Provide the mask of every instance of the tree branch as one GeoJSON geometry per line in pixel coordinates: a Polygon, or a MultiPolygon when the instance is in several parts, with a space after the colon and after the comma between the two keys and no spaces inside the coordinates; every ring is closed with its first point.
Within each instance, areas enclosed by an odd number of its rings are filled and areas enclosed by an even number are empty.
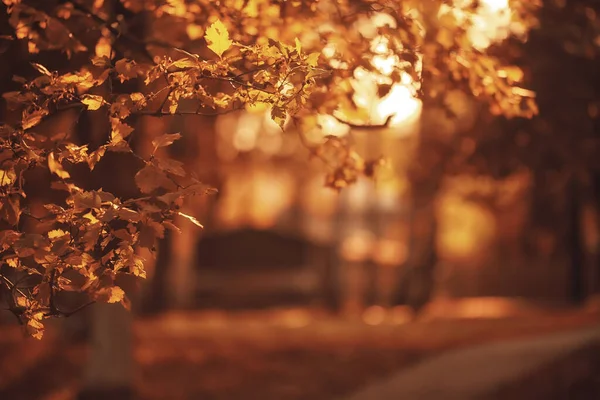
{"type": "Polygon", "coordinates": [[[136,47],[146,57],[152,62],[154,62],[154,56],[149,51],[146,46],[149,45],[153,45],[157,47],[172,49],[175,48],[171,44],[156,40],[142,40],[129,34],[123,32],[116,28],[108,21],[96,14],[85,6],[75,1],[70,1],[74,8],[74,9],[82,13],[107,29],[112,34],[116,37],[120,37],[128,41],[136,47]]]}
{"type": "Polygon", "coordinates": [[[152,116],[157,117],[180,116],[190,115],[207,116],[217,116],[222,115],[241,110],[241,108],[234,108],[232,109],[213,112],[191,111],[177,111],[173,113],[166,111],[162,111],[162,109],[154,111],[148,110],[144,110],[132,113],[131,115],[152,116]]]}
{"type": "Polygon", "coordinates": [[[332,115],[337,121],[348,126],[353,129],[368,130],[372,130],[389,128],[391,124],[392,119],[394,118],[396,114],[391,114],[393,115],[388,116],[383,124],[358,124],[352,123],[336,116],[332,115]]]}

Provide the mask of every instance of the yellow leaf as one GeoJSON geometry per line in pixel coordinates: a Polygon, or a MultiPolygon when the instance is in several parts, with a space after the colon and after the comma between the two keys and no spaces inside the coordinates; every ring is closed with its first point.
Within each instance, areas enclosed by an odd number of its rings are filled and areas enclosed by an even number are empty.
{"type": "Polygon", "coordinates": [[[19,266],[19,262],[18,258],[14,257],[15,258],[10,258],[5,260],[5,261],[7,264],[9,266],[13,268],[18,268],[19,266]]]}
{"type": "Polygon", "coordinates": [[[125,295],[124,291],[120,288],[120,287],[116,286],[108,289],[110,289],[110,294],[109,298],[107,302],[110,303],[115,303],[119,302],[123,300],[125,295]]]}
{"type": "Polygon", "coordinates": [[[68,234],[65,231],[58,229],[55,230],[49,231],[48,234],[49,239],[52,239],[62,237],[68,234]]]}
{"type": "Polygon", "coordinates": [[[116,286],[108,287],[99,289],[95,294],[96,300],[108,303],[117,303],[122,301],[125,297],[125,292],[120,287],[116,286]]]}
{"type": "Polygon", "coordinates": [[[146,272],[144,268],[143,260],[138,258],[134,260],[134,264],[131,269],[131,271],[133,275],[141,278],[144,279],[147,277],[146,272]]]}
{"type": "Polygon", "coordinates": [[[311,54],[307,56],[306,61],[309,66],[315,67],[318,65],[318,61],[321,54],[317,52],[313,53],[311,53],[311,54]]]}
{"type": "Polygon", "coordinates": [[[14,170],[1,170],[0,168],[0,186],[6,186],[11,185],[15,182],[16,178],[16,174],[14,170]]]}
{"type": "Polygon", "coordinates": [[[179,215],[185,218],[194,224],[201,228],[204,228],[204,226],[194,217],[186,214],[182,212],[178,212],[178,216],[179,215]]]}
{"type": "Polygon", "coordinates": [[[67,179],[71,176],[70,175],[56,159],[54,153],[50,153],[48,156],[48,162],[49,170],[53,173],[57,175],[59,177],[63,179],[67,179]]]}
{"type": "Polygon", "coordinates": [[[111,118],[111,123],[112,127],[111,138],[113,143],[117,143],[128,137],[134,130],[134,128],[125,123],[124,123],[117,118],[111,118]]]}
{"type": "Polygon", "coordinates": [[[108,37],[100,37],[95,47],[95,52],[97,57],[105,57],[110,58],[111,56],[111,43],[108,37]]]}
{"type": "Polygon", "coordinates": [[[145,95],[139,92],[135,92],[130,94],[130,99],[135,103],[139,103],[145,101],[145,95]]]}
{"type": "Polygon", "coordinates": [[[230,48],[233,43],[229,37],[229,33],[225,25],[219,20],[216,20],[206,31],[205,38],[208,44],[208,48],[212,50],[216,54],[221,57],[224,52],[230,48]]]}
{"type": "Polygon", "coordinates": [[[175,141],[181,138],[181,134],[179,133],[176,133],[172,134],[164,134],[152,140],[152,143],[156,149],[160,147],[165,147],[170,145],[175,141]]]}
{"type": "Polygon", "coordinates": [[[300,40],[296,37],[295,40],[296,50],[298,54],[300,53],[302,48],[300,40]]]}
{"type": "Polygon", "coordinates": [[[88,214],[83,215],[83,218],[85,218],[89,220],[91,225],[99,222],[99,220],[90,212],[86,213],[88,214]]]}
{"type": "Polygon", "coordinates": [[[28,301],[27,297],[21,296],[17,296],[16,299],[16,305],[20,307],[27,307],[29,303],[29,299],[28,301]]]}
{"type": "Polygon", "coordinates": [[[40,340],[42,339],[44,332],[44,326],[42,323],[35,319],[29,319],[27,323],[26,329],[28,334],[30,335],[34,338],[40,340]]]}
{"type": "Polygon", "coordinates": [[[182,58],[175,61],[171,64],[174,67],[183,69],[187,68],[191,68],[198,67],[198,62],[194,59],[186,58],[182,58]]]}
{"type": "Polygon", "coordinates": [[[86,94],[82,96],[81,102],[85,105],[86,105],[88,110],[98,110],[105,102],[102,96],[86,94]]]}

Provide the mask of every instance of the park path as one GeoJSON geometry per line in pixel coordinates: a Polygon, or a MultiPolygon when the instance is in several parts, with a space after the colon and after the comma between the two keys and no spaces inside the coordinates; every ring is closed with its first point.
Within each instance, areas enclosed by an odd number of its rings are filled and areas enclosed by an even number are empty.
{"type": "MultiPolygon", "coordinates": [[[[498,393],[510,386],[522,383],[523,379],[533,375],[538,371],[544,371],[547,366],[568,358],[575,353],[591,349],[600,342],[600,324],[599,326],[563,333],[555,333],[533,338],[521,339],[481,345],[465,349],[452,350],[419,363],[412,367],[371,385],[344,399],[347,400],[448,400],[489,399],[496,398],[498,393]]],[[[596,399],[598,398],[579,395],[578,399],[596,399]]]]}

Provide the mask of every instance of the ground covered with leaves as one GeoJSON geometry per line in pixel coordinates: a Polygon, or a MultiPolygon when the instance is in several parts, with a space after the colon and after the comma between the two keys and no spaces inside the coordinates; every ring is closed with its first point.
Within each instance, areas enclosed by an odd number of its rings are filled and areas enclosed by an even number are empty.
{"type": "MultiPolygon", "coordinates": [[[[296,311],[229,314],[219,313],[170,314],[136,322],[136,358],[139,369],[135,383],[140,400],[205,399],[330,399],[350,393],[367,384],[447,349],[478,343],[577,328],[595,324],[599,315],[588,313],[565,313],[529,318],[486,320],[458,320],[414,322],[398,325],[392,323],[370,326],[357,322],[315,316],[304,311],[296,311]]],[[[18,331],[4,327],[0,336],[0,398],[15,400],[73,400],[81,383],[81,372],[87,352],[86,345],[60,344],[51,333],[42,342],[23,339],[18,331]]]]}

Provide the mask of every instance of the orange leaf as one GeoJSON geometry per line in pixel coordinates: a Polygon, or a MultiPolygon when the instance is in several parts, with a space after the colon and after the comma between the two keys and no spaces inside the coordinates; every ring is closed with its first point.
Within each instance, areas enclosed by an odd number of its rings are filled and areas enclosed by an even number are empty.
{"type": "Polygon", "coordinates": [[[61,163],[56,160],[54,153],[50,153],[48,156],[48,165],[51,172],[55,174],[59,177],[63,179],[67,179],[70,178],[70,174],[65,170],[64,169],[61,163]]]}
{"type": "Polygon", "coordinates": [[[204,226],[194,217],[186,214],[182,212],[178,212],[179,215],[185,218],[194,224],[201,228],[204,228],[204,226]]]}
{"type": "Polygon", "coordinates": [[[181,138],[181,134],[179,133],[175,133],[173,134],[164,134],[152,140],[152,144],[154,145],[155,149],[162,147],[165,147],[170,145],[175,141],[181,138]]]}

